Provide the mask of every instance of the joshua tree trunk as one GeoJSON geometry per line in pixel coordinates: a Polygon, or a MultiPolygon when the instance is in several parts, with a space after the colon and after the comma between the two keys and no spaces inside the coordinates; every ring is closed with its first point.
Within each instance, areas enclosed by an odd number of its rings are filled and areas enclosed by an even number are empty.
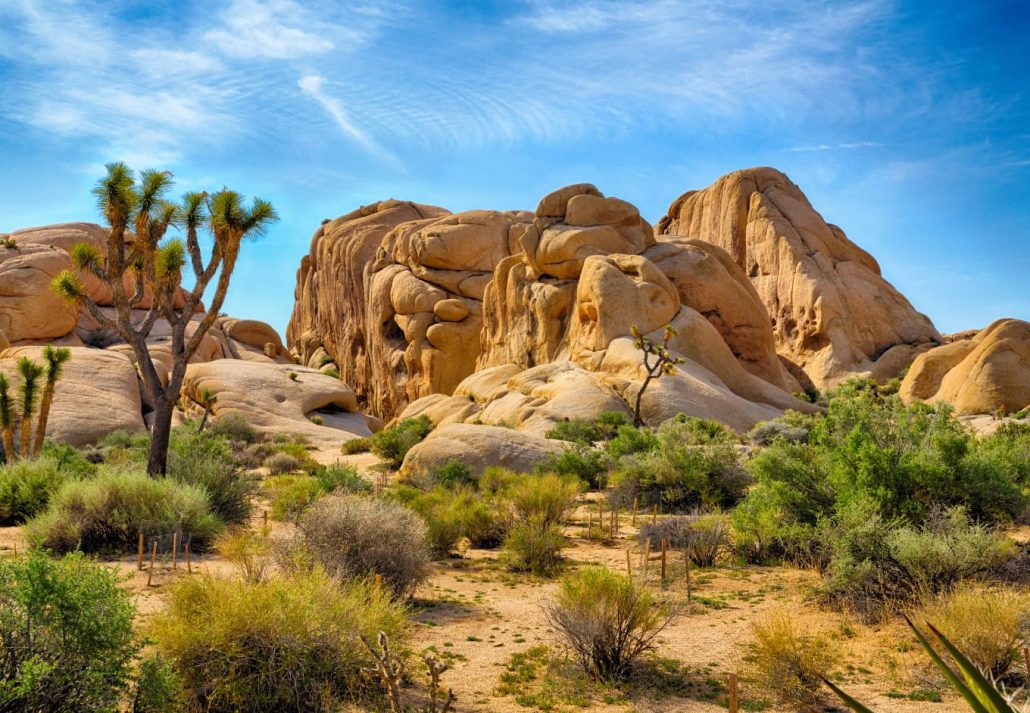
{"type": "Polygon", "coordinates": [[[151,444],[148,457],[148,473],[153,476],[164,476],[167,471],[167,458],[170,440],[171,420],[175,403],[162,393],[157,402],[154,415],[154,423],[152,431],[151,444]]]}
{"type": "Polygon", "coordinates": [[[20,447],[19,452],[21,458],[29,458],[31,454],[32,422],[31,415],[27,415],[23,417],[20,428],[20,447]]]}
{"type": "Polygon", "coordinates": [[[34,440],[32,451],[33,455],[38,455],[41,451],[48,422],[48,418],[53,399],[53,388],[48,384],[44,389],[40,402],[39,411],[37,417],[34,440]]]}
{"type": "Polygon", "coordinates": [[[3,429],[3,444],[7,463],[13,462],[16,456],[15,445],[15,432],[14,425],[12,424],[3,429]]]}
{"type": "Polygon", "coordinates": [[[61,375],[64,363],[70,359],[71,351],[66,348],[56,348],[48,345],[44,350],[43,355],[46,366],[46,379],[40,402],[36,425],[33,449],[33,454],[38,455],[42,448],[49,415],[53,400],[57,382],[61,375]]]}
{"type": "Polygon", "coordinates": [[[211,402],[206,402],[203,414],[198,427],[198,434],[203,432],[211,412],[212,406],[211,402]]]}

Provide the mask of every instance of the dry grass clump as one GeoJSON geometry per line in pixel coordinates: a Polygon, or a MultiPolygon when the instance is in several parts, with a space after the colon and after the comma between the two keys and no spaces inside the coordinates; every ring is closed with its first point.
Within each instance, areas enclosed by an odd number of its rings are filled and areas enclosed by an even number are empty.
{"type": "Polygon", "coordinates": [[[279,521],[294,522],[317,500],[324,495],[325,491],[317,479],[308,475],[282,475],[268,478],[265,482],[265,488],[269,494],[272,517],[279,521]]]}
{"type": "Polygon", "coordinates": [[[783,705],[802,710],[815,707],[821,698],[822,682],[841,658],[839,647],[831,638],[818,634],[805,634],[794,616],[786,610],[775,610],[752,624],[753,638],[746,646],[744,675],[747,680],[783,705]]]}
{"type": "Polygon", "coordinates": [[[921,606],[912,610],[911,618],[918,625],[928,622],[936,627],[966,655],[985,674],[997,678],[1005,675],[1016,661],[1022,647],[1027,644],[1030,633],[1030,594],[1007,587],[987,587],[976,584],[964,584],[949,592],[934,596],[921,606]]]}
{"type": "Polygon", "coordinates": [[[234,567],[245,582],[259,582],[264,580],[272,562],[272,542],[268,536],[248,528],[240,528],[225,533],[216,540],[214,546],[215,550],[234,567]]]}
{"type": "Polygon", "coordinates": [[[291,454],[281,452],[277,452],[269,456],[264,460],[263,464],[269,471],[272,475],[278,475],[291,473],[299,469],[301,465],[300,460],[291,454]]]}
{"type": "Polygon", "coordinates": [[[624,678],[629,674],[632,661],[653,647],[655,640],[671,620],[671,611],[659,605],[645,587],[622,575],[614,573],[603,567],[591,566],[582,569],[564,578],[555,599],[545,608],[547,621],[573,653],[589,675],[605,680],[624,678]]]}
{"type": "Polygon", "coordinates": [[[673,549],[685,549],[692,563],[699,567],[712,567],[724,553],[729,551],[732,545],[731,535],[732,531],[729,515],[719,512],[671,517],[654,523],[644,523],[640,529],[640,537],[642,541],[650,541],[652,549],[659,549],[664,539],[673,549]]]}
{"type": "Polygon", "coordinates": [[[352,495],[329,495],[314,504],[299,521],[297,539],[287,547],[285,562],[294,566],[305,559],[325,569],[328,574],[340,582],[354,578],[379,577],[386,588],[397,598],[409,597],[429,573],[429,551],[425,526],[417,514],[405,507],[389,501],[352,495]]]}
{"type": "Polygon", "coordinates": [[[508,569],[518,572],[528,572],[543,576],[553,575],[562,565],[561,549],[564,545],[564,537],[559,526],[548,521],[543,514],[533,515],[528,521],[516,523],[508,532],[503,541],[500,560],[508,569]]]}
{"type": "Polygon", "coordinates": [[[359,638],[385,633],[399,645],[403,645],[408,626],[402,605],[395,602],[388,590],[369,580],[336,581],[318,569],[293,577],[276,577],[264,582],[244,582],[201,575],[179,580],[171,587],[169,605],[154,617],[149,632],[159,651],[173,661],[183,686],[186,709],[209,711],[317,711],[340,710],[345,702],[364,701],[377,694],[362,671],[374,662],[359,638]]]}

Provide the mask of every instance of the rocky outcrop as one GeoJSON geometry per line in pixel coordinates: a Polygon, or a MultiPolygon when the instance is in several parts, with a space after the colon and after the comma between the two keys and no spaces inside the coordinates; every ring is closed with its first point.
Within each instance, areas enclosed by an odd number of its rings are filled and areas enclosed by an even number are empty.
{"type": "Polygon", "coordinates": [[[687,192],[674,201],[657,227],[658,234],[685,236],[721,246],[746,273],[770,315],[778,354],[809,377],[820,388],[859,374],[883,380],[894,375],[919,353],[942,341],[934,326],[882,277],[875,259],[849,240],[841,229],[824,221],[797,186],[780,172],[770,168],[757,168],[730,173],[703,190],[687,192]]]}
{"type": "Polygon", "coordinates": [[[1030,406],[1030,323],[1014,319],[1001,319],[971,336],[967,334],[945,345],[935,348],[916,357],[902,382],[900,396],[906,403],[919,400],[949,402],[958,414],[1014,413],[1030,406]]]}
{"type": "MultiPolygon", "coordinates": [[[[114,430],[143,430],[153,406],[137,374],[134,351],[113,331],[101,327],[91,316],[58,298],[49,287],[54,275],[72,266],[69,251],[75,243],[86,242],[102,248],[107,233],[102,227],[84,222],[25,229],[0,237],[0,369],[13,374],[18,357],[28,356],[39,361],[43,344],[72,346],[72,356],[59,383],[48,423],[47,436],[81,447],[114,430]]],[[[189,388],[209,388],[220,397],[213,410],[215,419],[224,413],[241,413],[264,433],[303,433],[314,443],[335,450],[343,440],[369,433],[368,421],[359,413],[353,391],[337,379],[295,366],[276,331],[264,322],[223,317],[216,319],[190,363],[189,388]],[[298,369],[295,382],[282,370],[298,369]],[[322,426],[311,422],[316,415],[322,426]]],[[[159,319],[146,342],[160,376],[167,378],[172,366],[170,325],[159,319]]],[[[93,277],[82,276],[85,287],[105,312],[114,317],[109,290],[93,277]]],[[[198,416],[200,411],[192,401],[199,395],[184,388],[182,405],[198,416]]],[[[149,302],[146,295],[132,318],[143,321],[149,302]]],[[[186,331],[188,337],[204,314],[198,312],[186,331]]]]}

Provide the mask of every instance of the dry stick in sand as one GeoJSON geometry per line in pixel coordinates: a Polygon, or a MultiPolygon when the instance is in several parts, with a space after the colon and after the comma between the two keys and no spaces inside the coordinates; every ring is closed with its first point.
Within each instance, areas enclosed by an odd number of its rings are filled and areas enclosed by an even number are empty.
{"type": "Polygon", "coordinates": [[[613,540],[616,535],[616,513],[617,511],[613,509],[610,514],[610,536],[613,540]]]}
{"type": "Polygon", "coordinates": [[[175,570],[177,569],[177,560],[178,538],[178,533],[173,531],[172,542],[172,569],[175,570]]]}
{"type": "Polygon", "coordinates": [[[628,548],[625,550],[626,556],[627,575],[632,579],[632,573],[631,560],[630,549],[628,548]]]}
{"type": "Polygon", "coordinates": [[[657,515],[658,507],[656,503],[653,507],[652,512],[652,524],[655,524],[657,519],[657,515]]]}
{"type": "Polygon", "coordinates": [[[267,530],[268,526],[268,510],[264,510],[263,513],[263,528],[267,530]]]}
{"type": "Polygon", "coordinates": [[[150,559],[150,565],[148,570],[148,574],[147,587],[151,587],[152,576],[154,569],[157,550],[157,541],[156,539],[153,541],[150,559]]]}
{"type": "Polygon", "coordinates": [[[737,677],[735,673],[730,673],[728,679],[728,707],[729,713],[738,713],[738,702],[737,681],[737,677]]]}
{"type": "Polygon", "coordinates": [[[662,538],[661,545],[661,580],[664,584],[666,577],[667,548],[667,540],[662,538]]]}
{"type": "Polygon", "coordinates": [[[633,500],[632,513],[631,522],[631,526],[636,526],[637,513],[638,503],[638,498],[636,495],[633,500]]]}
{"type": "Polygon", "coordinates": [[[646,584],[647,579],[648,569],[649,560],[651,547],[650,540],[648,540],[645,545],[644,557],[643,562],[643,580],[646,584]]]}
{"type": "Polygon", "coordinates": [[[185,547],[185,557],[187,566],[188,574],[192,574],[191,561],[191,550],[189,541],[187,541],[185,547]]]}
{"type": "Polygon", "coordinates": [[[692,585],[690,569],[690,560],[688,551],[684,550],[685,573],[687,588],[687,594],[688,602],[692,601],[692,585]]]}
{"type": "Polygon", "coordinates": [[[1027,675],[1030,676],[1030,647],[1023,647],[1023,651],[1024,659],[1027,670],[1027,675]]]}
{"type": "Polygon", "coordinates": [[[142,571],[144,567],[144,533],[141,531],[138,538],[138,570],[142,571]]]}

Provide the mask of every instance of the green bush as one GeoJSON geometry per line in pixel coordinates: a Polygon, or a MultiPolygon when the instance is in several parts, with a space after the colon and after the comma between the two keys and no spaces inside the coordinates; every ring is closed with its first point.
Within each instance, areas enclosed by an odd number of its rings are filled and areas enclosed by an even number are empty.
{"type": "Polygon", "coordinates": [[[350,455],[351,454],[361,453],[370,451],[371,447],[371,438],[360,437],[347,440],[342,444],[341,449],[342,453],[350,455]]]}
{"type": "Polygon", "coordinates": [[[232,443],[253,444],[259,440],[258,433],[241,414],[228,414],[220,416],[207,426],[207,432],[213,436],[223,438],[232,443]]]}
{"type": "Polygon", "coordinates": [[[279,452],[275,452],[267,457],[263,463],[272,475],[280,475],[295,472],[300,469],[301,462],[295,457],[287,453],[279,452]]]}
{"type": "Polygon", "coordinates": [[[574,506],[581,489],[580,480],[551,474],[523,475],[503,491],[503,497],[509,503],[513,517],[520,522],[528,522],[538,517],[545,525],[560,525],[569,510],[574,506]]]}
{"type": "Polygon", "coordinates": [[[27,557],[0,560],[0,662],[4,663],[0,680],[0,710],[64,712],[115,710],[131,684],[132,662],[141,648],[133,632],[131,595],[119,587],[120,577],[112,570],[91,563],[79,552],[55,560],[40,551],[32,551],[27,557]]]}
{"type": "Polygon", "coordinates": [[[424,491],[414,488],[403,488],[395,491],[395,497],[420,515],[426,524],[428,541],[432,555],[438,558],[446,557],[456,549],[464,537],[473,545],[477,547],[494,547],[500,542],[506,530],[506,523],[502,514],[492,501],[488,502],[468,488],[447,489],[441,485],[430,491],[424,491]]]}
{"type": "Polygon", "coordinates": [[[173,662],[182,682],[188,708],[213,712],[317,711],[341,709],[344,703],[363,700],[375,693],[362,671],[374,663],[358,636],[363,635],[373,640],[382,630],[396,646],[403,646],[408,628],[402,605],[393,602],[390,592],[368,580],[336,581],[317,569],[307,574],[257,583],[220,579],[202,575],[180,579],[171,588],[168,607],[155,617],[149,630],[160,652],[173,662]]]}
{"type": "Polygon", "coordinates": [[[629,420],[625,413],[612,411],[602,413],[594,419],[567,419],[560,422],[546,434],[546,438],[569,441],[586,446],[591,446],[600,441],[605,441],[614,437],[620,427],[628,425],[629,420]]]}
{"type": "Polygon", "coordinates": [[[42,457],[35,460],[19,460],[12,463],[0,466],[0,524],[5,526],[19,524],[44,511],[53,496],[71,477],[60,469],[57,461],[50,457],[42,457]]]}
{"type": "Polygon", "coordinates": [[[453,459],[434,469],[431,475],[431,479],[435,482],[446,487],[452,487],[474,485],[476,480],[470,467],[460,460],[453,459]]]}
{"type": "Polygon", "coordinates": [[[602,450],[577,445],[564,451],[560,454],[548,456],[539,462],[534,469],[537,473],[555,473],[562,476],[574,477],[588,484],[591,488],[600,489],[605,487],[610,464],[606,455],[602,450]]]}
{"type": "Polygon", "coordinates": [[[166,536],[178,531],[185,538],[191,538],[194,548],[204,548],[222,529],[222,521],[211,511],[208,493],[201,487],[182,483],[170,478],[152,478],[139,471],[104,469],[92,480],[66,482],[54,495],[47,510],[26,525],[26,534],[30,542],[62,553],[81,548],[87,552],[136,552],[140,531],[147,535],[166,536]]]}
{"type": "Polygon", "coordinates": [[[46,440],[40,452],[40,457],[54,460],[59,470],[66,475],[76,478],[85,478],[94,475],[96,471],[96,464],[92,462],[80,451],[69,444],[46,440]]]}
{"type": "Polygon", "coordinates": [[[324,496],[326,492],[316,478],[306,475],[281,475],[267,478],[265,482],[265,488],[269,495],[270,501],[270,510],[274,519],[286,522],[295,522],[315,501],[324,496]]]}
{"type": "Polygon", "coordinates": [[[774,487],[761,483],[750,491],[746,497],[733,511],[731,517],[735,535],[734,544],[739,555],[749,563],[766,564],[784,561],[800,566],[825,567],[826,553],[816,525],[798,522],[786,517],[774,487]]]}
{"type": "Polygon", "coordinates": [[[807,443],[809,436],[809,428],[786,419],[776,419],[757,423],[747,434],[748,441],[755,445],[767,446],[778,440],[782,440],[788,443],[807,443]]]}
{"type": "Polygon", "coordinates": [[[618,502],[629,503],[635,498],[646,504],[661,504],[665,510],[687,510],[697,508],[729,508],[742,498],[752,479],[739,463],[739,456],[733,443],[734,437],[719,424],[701,419],[673,419],[661,425],[656,432],[657,446],[650,451],[622,457],[611,477],[615,497],[618,502]]]}
{"type": "Polygon", "coordinates": [[[373,489],[372,483],[360,476],[356,467],[349,465],[333,464],[335,465],[320,467],[311,473],[325,492],[371,493],[373,489]]]}
{"type": "MultiPolygon", "coordinates": [[[[385,500],[352,495],[330,495],[318,501],[303,515],[298,524],[298,537],[292,546],[324,569],[328,574],[341,581],[378,575],[395,597],[409,598],[429,574],[429,551],[426,528],[418,515],[404,506],[385,500]]],[[[302,558],[290,555],[286,561],[295,562],[302,558]]]]}
{"type": "Polygon", "coordinates": [[[658,447],[658,441],[653,430],[645,427],[636,427],[632,425],[623,425],[618,428],[617,435],[606,444],[606,452],[610,458],[617,461],[622,456],[654,450],[658,447]]]}
{"type": "Polygon", "coordinates": [[[503,541],[500,562],[509,569],[518,572],[528,572],[543,576],[549,576],[559,569],[562,563],[561,550],[564,545],[564,538],[560,528],[552,523],[548,523],[542,515],[536,515],[527,521],[516,524],[509,530],[503,541]]]}
{"type": "Polygon", "coordinates": [[[213,433],[197,434],[193,428],[177,428],[172,431],[168,457],[168,476],[182,483],[202,487],[209,495],[212,511],[227,524],[241,524],[248,520],[252,511],[252,500],[256,490],[256,482],[242,471],[227,441],[222,437],[213,433]]]}
{"type": "Polygon", "coordinates": [[[433,427],[431,422],[427,416],[423,415],[418,417],[401,420],[395,425],[373,434],[370,439],[370,448],[371,452],[387,461],[388,465],[394,469],[400,468],[406,454],[415,445],[423,440],[431,431],[433,427]]]}
{"type": "Polygon", "coordinates": [[[999,566],[1014,554],[1014,543],[987,527],[971,523],[961,508],[933,513],[922,526],[902,524],[898,521],[886,521],[876,511],[872,503],[857,503],[842,512],[826,526],[824,535],[830,555],[827,573],[828,592],[834,597],[847,600],[859,610],[874,613],[879,606],[896,606],[937,593],[948,591],[963,580],[981,575],[999,566]]]}
{"type": "Polygon", "coordinates": [[[128,709],[132,713],[176,713],[181,710],[180,702],[181,694],[181,682],[171,663],[158,654],[146,658],[139,664],[134,689],[131,693],[128,709]]]}
{"type": "Polygon", "coordinates": [[[669,623],[672,615],[654,599],[647,588],[626,577],[599,566],[585,567],[564,578],[554,600],[544,609],[548,622],[574,654],[588,674],[604,680],[623,678],[629,674],[632,662],[642,654],[654,647],[655,639],[669,623]]]}

